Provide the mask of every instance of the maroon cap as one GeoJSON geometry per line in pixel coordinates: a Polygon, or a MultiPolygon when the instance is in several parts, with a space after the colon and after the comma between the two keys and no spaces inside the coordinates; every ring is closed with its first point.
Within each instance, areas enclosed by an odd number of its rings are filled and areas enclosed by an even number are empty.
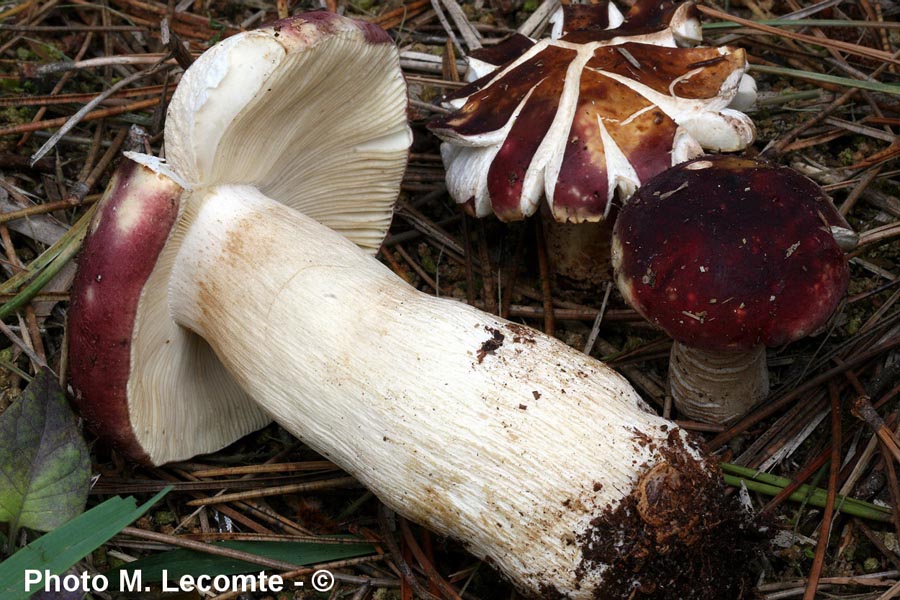
{"type": "Polygon", "coordinates": [[[815,183],[790,168],[729,156],[706,156],[675,166],[647,182],[621,211],[614,229],[613,259],[619,288],[631,305],[649,320],[686,345],[713,350],[748,349],[760,344],[771,346],[788,343],[815,332],[826,323],[844,295],[849,279],[847,260],[831,233],[831,226],[848,227],[827,196],[815,183]]]}
{"type": "Polygon", "coordinates": [[[618,37],[650,36],[671,27],[680,28],[685,21],[693,20],[698,22],[699,16],[694,2],[679,2],[672,0],[637,0],[625,16],[624,22],[615,27],[610,27],[609,16],[609,2],[605,0],[594,4],[563,4],[562,15],[561,39],[578,43],[606,40],[618,37]]]}
{"type": "Polygon", "coordinates": [[[389,34],[377,25],[357,19],[346,18],[330,11],[311,11],[272,22],[267,27],[274,30],[275,37],[286,36],[288,40],[303,45],[308,45],[315,41],[313,38],[328,37],[339,33],[356,29],[361,31],[366,41],[373,44],[393,44],[389,34]]]}
{"type": "Polygon", "coordinates": [[[173,181],[150,170],[147,166],[125,159],[111,180],[99,205],[78,260],[79,268],[72,286],[68,325],[69,353],[69,380],[75,392],[75,402],[86,421],[116,447],[135,459],[147,462],[147,452],[135,438],[128,406],[128,384],[131,373],[132,338],[140,300],[148,279],[176,221],[182,189],[173,181]]]}

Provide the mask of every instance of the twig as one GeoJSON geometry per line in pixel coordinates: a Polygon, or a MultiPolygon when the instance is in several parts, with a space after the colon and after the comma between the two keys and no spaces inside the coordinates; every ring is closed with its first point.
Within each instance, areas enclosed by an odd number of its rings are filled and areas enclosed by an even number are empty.
{"type": "Polygon", "coordinates": [[[493,268],[488,249],[488,239],[485,226],[483,220],[477,220],[479,233],[478,240],[478,249],[479,259],[482,269],[482,298],[486,311],[492,314],[498,314],[499,308],[495,292],[495,286],[493,268]]]}
{"type": "Polygon", "coordinates": [[[746,27],[783,38],[788,38],[848,53],[873,59],[883,63],[900,64],[895,54],[873,49],[863,46],[829,38],[821,38],[811,35],[794,32],[787,32],[776,27],[770,26],[729,14],[714,8],[702,5],[696,5],[699,11],[711,17],[737,23],[746,27]]]}
{"type": "MultiPolygon", "coordinates": [[[[36,152],[31,157],[32,164],[36,162],[55,146],[59,139],[71,130],[101,102],[112,94],[136,81],[149,76],[169,66],[158,62],[154,67],[134,74],[121,80],[102,92],[95,98],[86,104],[67,120],[53,136],[36,152]]],[[[158,103],[159,99],[154,99],[154,103],[158,103]]]]}
{"type": "Polygon", "coordinates": [[[832,440],[830,454],[830,463],[828,489],[817,546],[812,566],[808,577],[808,581],[803,600],[813,600],[816,594],[819,579],[824,565],[825,555],[830,535],[840,468],[841,425],[839,396],[836,385],[832,382],[829,386],[829,394],[831,406],[831,426],[832,440]]]}
{"type": "Polygon", "coordinates": [[[794,493],[798,489],[805,484],[806,480],[822,467],[827,462],[831,456],[831,448],[829,447],[822,452],[805,467],[793,477],[791,483],[786,486],[763,507],[759,512],[760,515],[771,513],[794,493]]]}
{"type": "Polygon", "coordinates": [[[423,588],[421,584],[416,577],[408,563],[404,560],[399,546],[392,534],[389,524],[389,509],[382,504],[379,504],[378,515],[378,522],[382,533],[381,540],[387,548],[404,581],[408,583],[418,597],[428,600],[439,600],[423,588]]]}
{"type": "Polygon", "coordinates": [[[406,543],[416,560],[424,571],[430,582],[434,583],[438,588],[440,592],[446,600],[462,600],[454,588],[444,579],[427,558],[417,542],[406,519],[399,517],[398,519],[402,535],[406,543]]]}
{"type": "Polygon", "coordinates": [[[285,571],[293,571],[301,568],[299,565],[225,547],[196,541],[177,536],[149,531],[129,526],[122,529],[121,534],[162,543],[173,546],[247,562],[269,568],[285,571]]]}
{"type": "MultiPolygon", "coordinates": [[[[347,575],[333,570],[383,560],[388,555],[374,555],[364,557],[321,563],[278,574],[284,579],[289,581],[298,579],[304,576],[313,574],[318,571],[325,570],[330,571],[336,581],[359,585],[368,585],[382,587],[399,587],[399,581],[392,579],[367,577],[347,575]]],[[[215,596],[212,600],[235,600],[244,593],[239,590],[215,596]]]]}
{"type": "Polygon", "coordinates": [[[269,463],[231,467],[205,469],[191,472],[194,477],[202,478],[217,477],[224,477],[244,475],[258,475],[272,473],[282,474],[296,472],[335,470],[340,469],[333,462],[322,460],[315,461],[284,463],[269,463]]]}
{"type": "MultiPolygon", "coordinates": [[[[95,120],[148,108],[159,104],[160,98],[152,98],[154,99],[142,100],[126,105],[108,108],[95,111],[83,116],[80,120],[82,122],[95,120]]],[[[64,125],[72,117],[62,117],[59,118],[42,121],[23,124],[0,129],[0,136],[10,135],[35,131],[64,125]]],[[[55,135],[52,137],[59,137],[55,135]]]]}
{"type": "MultiPolygon", "coordinates": [[[[847,216],[858,200],[869,186],[877,177],[884,165],[880,164],[864,174],[857,185],[853,189],[838,209],[839,213],[843,216],[847,216]]],[[[859,245],[861,245],[861,239],[859,245]]]]}
{"type": "Polygon", "coordinates": [[[203,506],[257,498],[304,492],[355,486],[359,485],[354,477],[341,477],[326,480],[279,486],[270,487],[252,491],[218,495],[213,497],[192,500],[187,502],[186,506],[203,506]]]}
{"type": "Polygon", "coordinates": [[[25,74],[30,77],[44,77],[62,72],[115,65],[155,65],[163,61],[173,65],[177,62],[173,59],[167,59],[168,54],[149,53],[141,55],[106,56],[83,60],[71,61],[64,61],[42,64],[36,67],[26,63],[24,68],[25,74]]]}
{"type": "Polygon", "coordinates": [[[590,355],[599,333],[600,326],[604,316],[612,288],[612,282],[606,282],[604,296],[599,310],[595,319],[590,333],[584,347],[583,352],[588,355],[590,355]]]}
{"type": "Polygon", "coordinates": [[[29,346],[4,323],[0,319],[0,332],[4,335],[13,343],[20,348],[25,355],[37,366],[45,368],[49,368],[45,361],[40,358],[29,346]]]}
{"type": "Polygon", "coordinates": [[[552,337],[555,333],[555,317],[552,297],[551,280],[552,275],[547,254],[547,247],[543,229],[543,222],[544,214],[540,213],[539,218],[533,219],[537,249],[538,264],[541,281],[542,300],[544,313],[544,332],[552,337]]]}
{"type": "Polygon", "coordinates": [[[887,427],[884,421],[873,407],[867,395],[861,395],[853,401],[851,413],[869,426],[877,436],[882,443],[884,447],[896,461],[900,462],[900,444],[891,429],[887,427]]]}

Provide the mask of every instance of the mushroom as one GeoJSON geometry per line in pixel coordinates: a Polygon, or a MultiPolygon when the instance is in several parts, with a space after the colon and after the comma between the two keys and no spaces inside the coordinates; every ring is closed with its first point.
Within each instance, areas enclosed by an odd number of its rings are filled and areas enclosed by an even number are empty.
{"type": "Polygon", "coordinates": [[[727,424],[733,422],[766,397],[769,387],[765,347],[784,345],[815,333],[829,320],[845,293],[849,278],[847,260],[837,239],[852,239],[850,228],[818,185],[790,168],[733,156],[705,156],[676,166],[648,181],[622,210],[614,228],[612,256],[618,288],[631,306],[674,338],[669,365],[669,383],[674,403],[683,416],[700,421],[727,424]]]}
{"type": "MultiPolygon", "coordinates": [[[[455,111],[432,120],[428,127],[445,142],[441,145],[449,194],[477,218],[494,213],[501,221],[517,221],[535,213],[543,196],[551,219],[563,224],[594,223],[610,218],[616,192],[623,202],[647,179],[673,165],[702,154],[704,150],[734,151],[745,148],[755,137],[753,121],[730,106],[737,97],[744,106],[754,90],[743,49],[678,46],[700,41],[699,21],[693,4],[638,0],[624,20],[611,2],[565,6],[555,36],[535,42],[516,35],[503,48],[475,54],[477,72],[484,72],[491,61],[510,60],[446,98],[446,104],[455,111]]],[[[567,277],[592,283],[608,279],[607,267],[589,246],[609,243],[609,230],[592,224],[587,235],[570,226],[550,227],[548,237],[566,236],[569,229],[573,240],[550,244],[561,249],[554,259],[556,270],[567,277]]]]}
{"type": "Polygon", "coordinates": [[[98,433],[136,459],[156,465],[213,450],[272,420],[357,478],[393,510],[444,535],[461,540],[472,553],[491,562],[524,593],[544,597],[623,597],[663,582],[683,598],[738,598],[745,571],[717,572],[727,546],[729,561],[750,554],[754,530],[725,494],[715,459],[705,455],[683,430],[649,411],[634,390],[611,369],[550,337],[452,300],[433,298],[410,287],[371,255],[389,221],[410,138],[405,120],[405,92],[396,53],[383,32],[342,17],[315,12],[228,39],[198,58],[176,89],[165,130],[168,161],[130,154],[102,199],[82,255],[70,313],[70,378],[79,408],[98,433]]]}
{"type": "Polygon", "coordinates": [[[218,204],[214,192],[253,186],[253,192],[266,194],[347,236],[371,254],[376,252],[389,225],[411,139],[405,117],[406,90],[389,36],[375,26],[319,12],[228,38],[207,51],[183,77],[169,107],[165,135],[168,164],[143,154],[126,161],[108,186],[103,206],[82,251],[69,320],[71,382],[85,402],[78,400],[84,417],[130,455],[156,464],[215,450],[268,423],[271,418],[247,397],[206,343],[171,319],[167,296],[180,239],[174,223],[186,224],[203,203],[218,204]],[[353,101],[354,110],[336,109],[336,95],[353,101]],[[171,420],[171,406],[187,407],[171,420]],[[301,95],[294,79],[302,77],[305,86],[301,95]],[[183,187],[191,191],[179,203],[183,187]]]}

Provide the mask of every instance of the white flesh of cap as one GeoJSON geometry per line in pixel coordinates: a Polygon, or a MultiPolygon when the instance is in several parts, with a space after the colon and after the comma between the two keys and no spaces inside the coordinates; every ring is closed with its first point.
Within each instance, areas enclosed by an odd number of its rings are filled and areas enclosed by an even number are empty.
{"type": "Polygon", "coordinates": [[[166,131],[168,162],[194,189],[225,183],[250,184],[279,201],[324,223],[374,254],[389,226],[411,136],[405,116],[405,85],[399,71],[396,49],[390,44],[360,44],[358,31],[336,33],[299,52],[290,52],[290,42],[264,31],[232,37],[202,56],[185,75],[170,106],[166,131]],[[304,78],[302,93],[297,93],[295,78],[304,78]],[[385,124],[395,124],[386,132],[385,124]]]}

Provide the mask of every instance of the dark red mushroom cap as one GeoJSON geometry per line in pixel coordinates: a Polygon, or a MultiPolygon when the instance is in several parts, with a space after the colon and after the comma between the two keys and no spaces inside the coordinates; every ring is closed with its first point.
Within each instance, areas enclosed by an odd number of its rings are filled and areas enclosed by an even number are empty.
{"type": "Polygon", "coordinates": [[[132,336],[139,302],[146,282],[177,218],[182,190],[177,184],[154,173],[147,167],[125,159],[115,174],[97,208],[90,234],[85,241],[79,259],[79,269],[73,283],[68,332],[70,342],[69,377],[80,413],[95,430],[102,431],[112,444],[135,459],[146,461],[146,451],[135,438],[126,401],[131,365],[132,336]]]}
{"type": "Polygon", "coordinates": [[[180,183],[153,168],[154,159],[144,157],[145,165],[128,158],[123,159],[98,206],[82,248],[72,288],[68,322],[69,376],[75,403],[88,425],[107,443],[135,461],[158,464],[216,450],[270,421],[229,376],[210,347],[197,336],[175,324],[168,314],[167,277],[177,251],[177,224],[183,191],[180,183]]]}
{"type": "Polygon", "coordinates": [[[849,278],[847,259],[830,232],[834,224],[846,224],[827,196],[816,184],[792,169],[731,156],[705,156],[676,166],[648,181],[621,211],[614,229],[613,256],[618,286],[634,308],[682,344],[713,350],[746,349],[762,344],[773,346],[795,341],[820,329],[834,312],[845,292],[849,278]]]}

